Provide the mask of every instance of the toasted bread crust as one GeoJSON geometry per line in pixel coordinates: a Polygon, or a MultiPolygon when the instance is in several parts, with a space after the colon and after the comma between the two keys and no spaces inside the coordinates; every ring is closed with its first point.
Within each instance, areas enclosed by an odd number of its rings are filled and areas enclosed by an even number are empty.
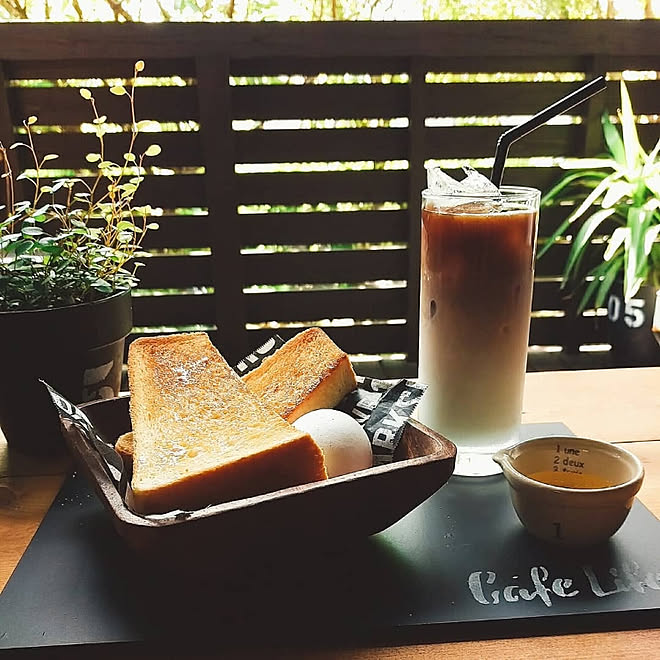
{"type": "Polygon", "coordinates": [[[124,465],[132,469],[133,454],[134,448],[133,433],[130,431],[119,436],[115,444],[115,450],[122,458],[124,465]]]}
{"type": "Polygon", "coordinates": [[[136,511],[144,513],[164,512],[174,509],[193,509],[326,478],[322,452],[310,436],[295,429],[250,392],[213,346],[205,333],[138,339],[131,344],[129,351],[130,407],[134,438],[133,505],[136,511]]]}
{"type": "Polygon", "coordinates": [[[296,335],[265,360],[257,368],[242,377],[250,391],[259,396],[279,414],[291,423],[307,412],[322,408],[334,408],[346,394],[357,387],[355,375],[347,354],[336,346],[324,331],[319,328],[311,328],[296,335]]]}

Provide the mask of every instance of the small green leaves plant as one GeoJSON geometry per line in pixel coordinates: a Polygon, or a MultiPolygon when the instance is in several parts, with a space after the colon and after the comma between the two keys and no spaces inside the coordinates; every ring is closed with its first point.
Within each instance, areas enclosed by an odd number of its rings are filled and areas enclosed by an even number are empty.
{"type": "Polygon", "coordinates": [[[573,235],[570,251],[564,268],[562,285],[585,286],[577,310],[580,314],[591,301],[596,308],[602,306],[611,287],[617,277],[623,276],[625,301],[632,299],[646,281],[660,287],[660,245],[657,241],[660,231],[660,140],[650,152],[646,154],[639,141],[631,101],[623,79],[620,86],[621,108],[618,112],[622,132],[612,123],[607,112],[602,115],[602,127],[608,153],[597,168],[572,172],[563,177],[541,200],[541,206],[546,207],[569,201],[575,203],[575,208],[539,251],[539,258],[549,250],[558,238],[570,231],[573,235]],[[582,266],[586,253],[595,248],[592,239],[599,228],[607,219],[614,225],[600,263],[586,272],[582,266]]]}
{"type": "Polygon", "coordinates": [[[152,144],[141,153],[136,153],[136,139],[144,122],[137,122],[135,112],[135,81],[145,64],[139,60],[135,65],[132,83],[127,90],[124,86],[111,87],[111,93],[127,97],[131,114],[131,129],[129,143],[120,163],[107,159],[105,137],[107,117],[99,114],[94,97],[88,89],[81,89],[80,94],[91,106],[100,151],[86,155],[86,162],[96,165],[96,175],[91,181],[75,177],[44,181],[44,164],[59,158],[56,154],[37,155],[32,128],[38,119],[32,116],[24,121],[27,142],[15,142],[7,149],[0,142],[0,182],[3,186],[6,205],[0,206],[0,311],[40,309],[90,302],[131,288],[137,284],[136,269],[141,264],[134,259],[144,254],[140,247],[146,231],[158,227],[148,220],[151,211],[148,206],[133,206],[133,201],[144,176],[144,159],[160,154],[160,146],[152,144]],[[33,162],[31,168],[14,177],[7,152],[13,149],[27,149],[33,162]],[[33,190],[28,199],[16,201],[17,181],[25,180],[33,190]]]}

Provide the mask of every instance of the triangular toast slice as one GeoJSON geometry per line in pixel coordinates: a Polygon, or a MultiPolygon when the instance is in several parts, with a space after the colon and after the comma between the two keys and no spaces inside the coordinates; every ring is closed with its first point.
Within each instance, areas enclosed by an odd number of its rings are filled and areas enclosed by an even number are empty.
{"type": "Polygon", "coordinates": [[[205,332],[137,339],[130,345],[128,363],[131,394],[130,408],[135,447],[134,451],[132,484],[134,510],[143,513],[165,512],[176,509],[189,510],[327,478],[322,451],[309,435],[294,428],[251,392],[214,347],[205,332]]]}
{"type": "Polygon", "coordinates": [[[270,405],[272,409],[291,423],[307,412],[322,408],[334,408],[346,394],[357,387],[356,377],[348,356],[319,328],[311,328],[296,335],[263,361],[258,367],[244,375],[243,379],[250,391],[259,396],[270,405]]]}

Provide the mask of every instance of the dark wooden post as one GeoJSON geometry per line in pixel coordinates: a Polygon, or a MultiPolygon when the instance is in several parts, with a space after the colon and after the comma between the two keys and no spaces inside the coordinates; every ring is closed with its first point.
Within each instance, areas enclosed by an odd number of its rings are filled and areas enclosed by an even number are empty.
{"type": "MultiPolygon", "coordinates": [[[[601,93],[592,97],[581,106],[584,130],[583,135],[583,143],[576,149],[581,156],[588,157],[596,156],[602,151],[603,143],[601,121],[601,116],[607,105],[607,93],[601,93]]],[[[581,325],[589,319],[578,317],[577,308],[583,291],[583,287],[565,298],[565,310],[566,316],[562,341],[563,349],[569,354],[578,355],[583,333],[581,325]]],[[[587,81],[608,72],[608,56],[599,55],[587,57],[584,68],[587,81]]],[[[598,319],[593,320],[597,323],[598,319]]]]}
{"type": "Polygon", "coordinates": [[[420,227],[420,216],[421,192],[426,186],[426,178],[424,166],[425,152],[425,119],[427,107],[426,98],[426,68],[420,58],[411,58],[409,62],[409,126],[408,130],[409,140],[408,150],[409,172],[408,208],[408,265],[407,288],[408,292],[407,311],[407,340],[408,360],[417,364],[418,356],[419,308],[420,227]]]}
{"type": "Polygon", "coordinates": [[[205,167],[205,187],[210,225],[213,257],[214,306],[218,331],[214,340],[222,354],[232,364],[247,353],[244,298],[242,291],[244,280],[241,258],[241,234],[235,199],[234,142],[232,127],[231,97],[229,55],[222,53],[215,53],[198,57],[196,61],[200,118],[205,167]]]}
{"type": "MultiPolygon", "coordinates": [[[[4,63],[0,61],[0,141],[7,150],[14,141],[13,130],[13,126],[8,99],[8,88],[5,73],[4,63]]],[[[8,206],[6,179],[0,180],[0,206],[8,206]]],[[[0,220],[8,216],[8,208],[4,208],[0,210],[0,220]]],[[[0,173],[4,173],[5,169],[5,164],[0,162],[0,173]]],[[[12,166],[18,165],[16,158],[12,158],[12,166]]],[[[8,151],[8,156],[12,153],[8,151]]]]}

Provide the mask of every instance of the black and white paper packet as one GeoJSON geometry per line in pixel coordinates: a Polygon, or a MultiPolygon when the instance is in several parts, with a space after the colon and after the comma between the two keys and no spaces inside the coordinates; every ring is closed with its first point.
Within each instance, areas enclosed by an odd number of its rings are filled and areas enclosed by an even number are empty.
{"type": "Polygon", "coordinates": [[[83,438],[98,451],[102,458],[108,474],[119,490],[123,493],[121,486],[124,473],[123,461],[112,445],[102,439],[85,413],[79,408],[73,404],[42,380],[60,417],[61,422],[66,431],[71,431],[73,426],[83,438]]]}
{"type": "MultiPolygon", "coordinates": [[[[397,380],[396,382],[357,376],[358,387],[347,395],[335,408],[348,414],[358,421],[365,431],[371,443],[374,457],[374,466],[390,463],[403,433],[406,421],[412,414],[421,399],[427,386],[408,379],[397,380]]],[[[279,335],[274,335],[264,344],[238,363],[234,370],[242,376],[256,368],[267,357],[275,353],[285,342],[279,335]]]]}

